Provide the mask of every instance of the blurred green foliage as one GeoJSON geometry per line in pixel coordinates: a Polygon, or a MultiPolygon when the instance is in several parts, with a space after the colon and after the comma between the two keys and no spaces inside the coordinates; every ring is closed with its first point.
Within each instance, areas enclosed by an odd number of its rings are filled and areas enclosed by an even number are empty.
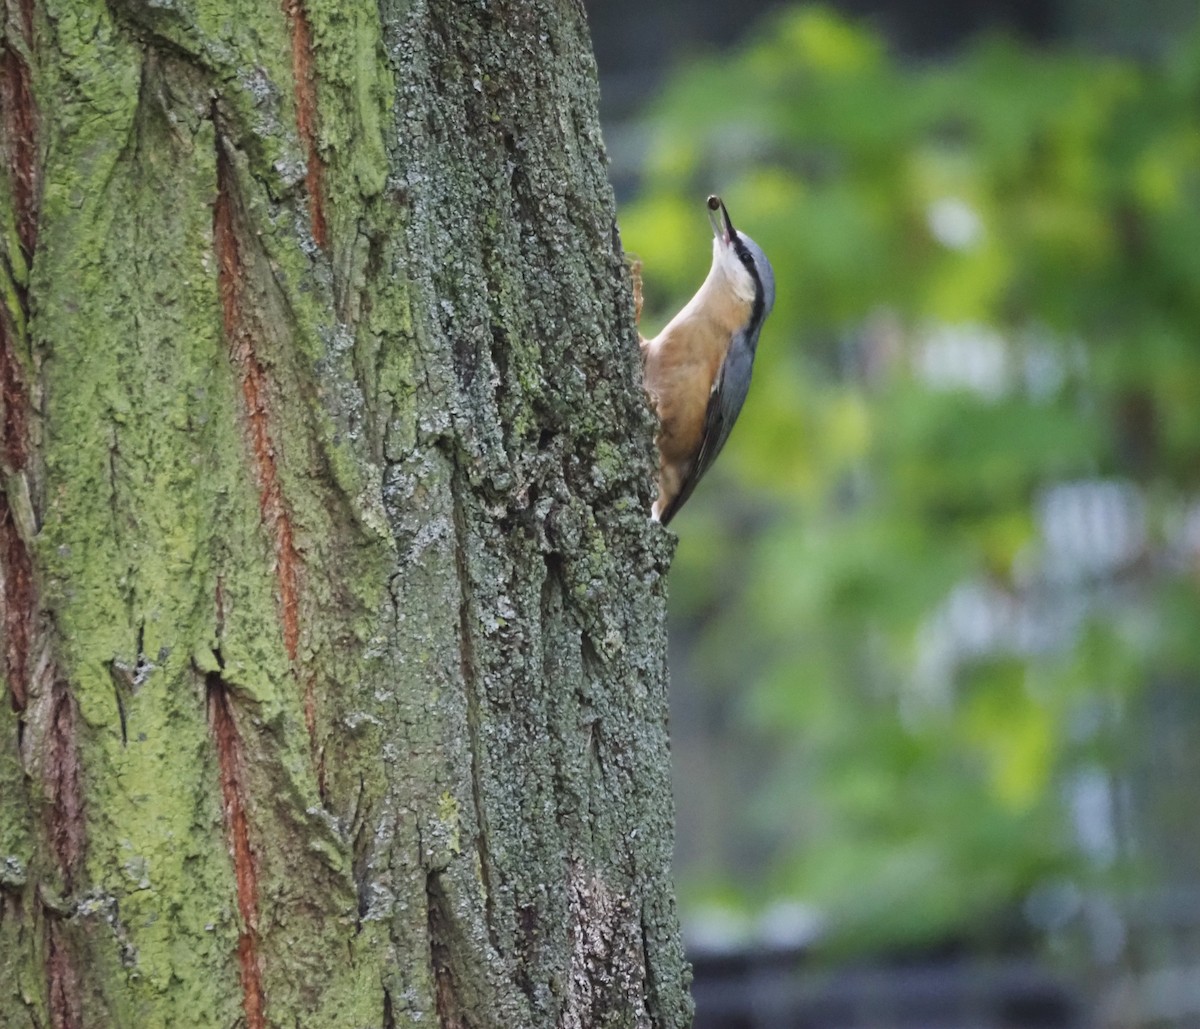
{"type": "Polygon", "coordinates": [[[751,909],[778,895],[810,902],[827,915],[834,939],[857,947],[970,934],[1053,877],[1093,875],[1114,863],[1082,851],[1068,811],[1070,777],[1077,768],[1112,768],[1122,718],[1151,682],[1168,675],[1194,683],[1200,663],[1200,506],[1200,35],[1182,39],[1156,64],[984,40],[948,62],[913,67],[896,59],[870,29],[806,6],[774,16],[736,54],[695,61],[678,72],[646,118],[652,144],[639,197],[620,212],[625,246],[644,261],[644,332],[651,335],[701,282],[710,258],[704,195],[720,191],[734,219],[773,259],[779,300],[762,336],[750,398],[723,457],[674,525],[682,539],[672,576],[673,631],[687,655],[680,675],[731,714],[714,732],[738,739],[754,769],[743,794],[718,813],[758,857],[744,862],[727,854],[682,854],[684,902],[731,901],[751,909]],[[1079,533],[1054,529],[1055,486],[1079,486],[1079,533]],[[1119,513],[1115,529],[1087,506],[1119,513]]]}

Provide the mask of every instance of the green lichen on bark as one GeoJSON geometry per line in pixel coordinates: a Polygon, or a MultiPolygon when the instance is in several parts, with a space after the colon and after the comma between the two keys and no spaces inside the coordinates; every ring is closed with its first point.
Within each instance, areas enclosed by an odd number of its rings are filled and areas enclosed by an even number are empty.
{"type": "Polygon", "coordinates": [[[577,4],[155,2],[38,3],[35,91],[43,125],[39,237],[30,277],[30,366],[36,377],[36,599],[57,675],[35,687],[27,711],[0,720],[0,905],[1,970],[0,1019],[61,1025],[261,1025],[680,1026],[689,1018],[671,889],[663,618],[668,536],[649,520],[652,434],[596,117],[595,72],[577,4]],[[52,723],[38,711],[62,711],[55,740],[78,759],[82,868],[68,876],[54,846],[64,788],[35,756],[52,723]],[[77,1008],[62,1001],[62,983],[76,986],[77,1008]]]}

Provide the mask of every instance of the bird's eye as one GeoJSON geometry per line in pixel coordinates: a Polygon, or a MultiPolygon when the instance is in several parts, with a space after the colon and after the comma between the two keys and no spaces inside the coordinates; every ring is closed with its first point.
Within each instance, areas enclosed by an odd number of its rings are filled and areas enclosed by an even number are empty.
{"type": "Polygon", "coordinates": [[[721,203],[720,198],[716,195],[709,195],[707,199],[707,205],[710,210],[716,212],[720,207],[721,203]]]}

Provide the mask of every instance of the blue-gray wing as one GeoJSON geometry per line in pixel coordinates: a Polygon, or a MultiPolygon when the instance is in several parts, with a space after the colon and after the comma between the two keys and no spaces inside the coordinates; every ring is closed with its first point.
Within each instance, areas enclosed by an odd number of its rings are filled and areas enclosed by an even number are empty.
{"type": "Polygon", "coordinates": [[[757,340],[757,332],[752,339],[739,332],[734,338],[724,361],[719,370],[710,395],[701,444],[679,491],[659,518],[665,526],[689,497],[697,484],[714,462],[726,442],[748,394],[757,340]]]}

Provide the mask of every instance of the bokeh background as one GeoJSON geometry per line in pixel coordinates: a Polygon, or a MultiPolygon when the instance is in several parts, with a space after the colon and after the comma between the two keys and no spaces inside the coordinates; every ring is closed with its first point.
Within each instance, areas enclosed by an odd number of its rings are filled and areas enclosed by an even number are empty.
{"type": "Polygon", "coordinates": [[[714,190],[774,262],[779,298],[762,338],[750,398],[725,453],[675,522],[681,540],[671,579],[672,705],[681,905],[696,970],[697,1028],[1200,1027],[1200,140],[1200,29],[1195,2],[1115,0],[856,0],[835,6],[595,0],[589,6],[601,75],[602,107],[625,247],[644,262],[643,333],[653,335],[703,280],[711,253],[704,197],[714,190]]]}

